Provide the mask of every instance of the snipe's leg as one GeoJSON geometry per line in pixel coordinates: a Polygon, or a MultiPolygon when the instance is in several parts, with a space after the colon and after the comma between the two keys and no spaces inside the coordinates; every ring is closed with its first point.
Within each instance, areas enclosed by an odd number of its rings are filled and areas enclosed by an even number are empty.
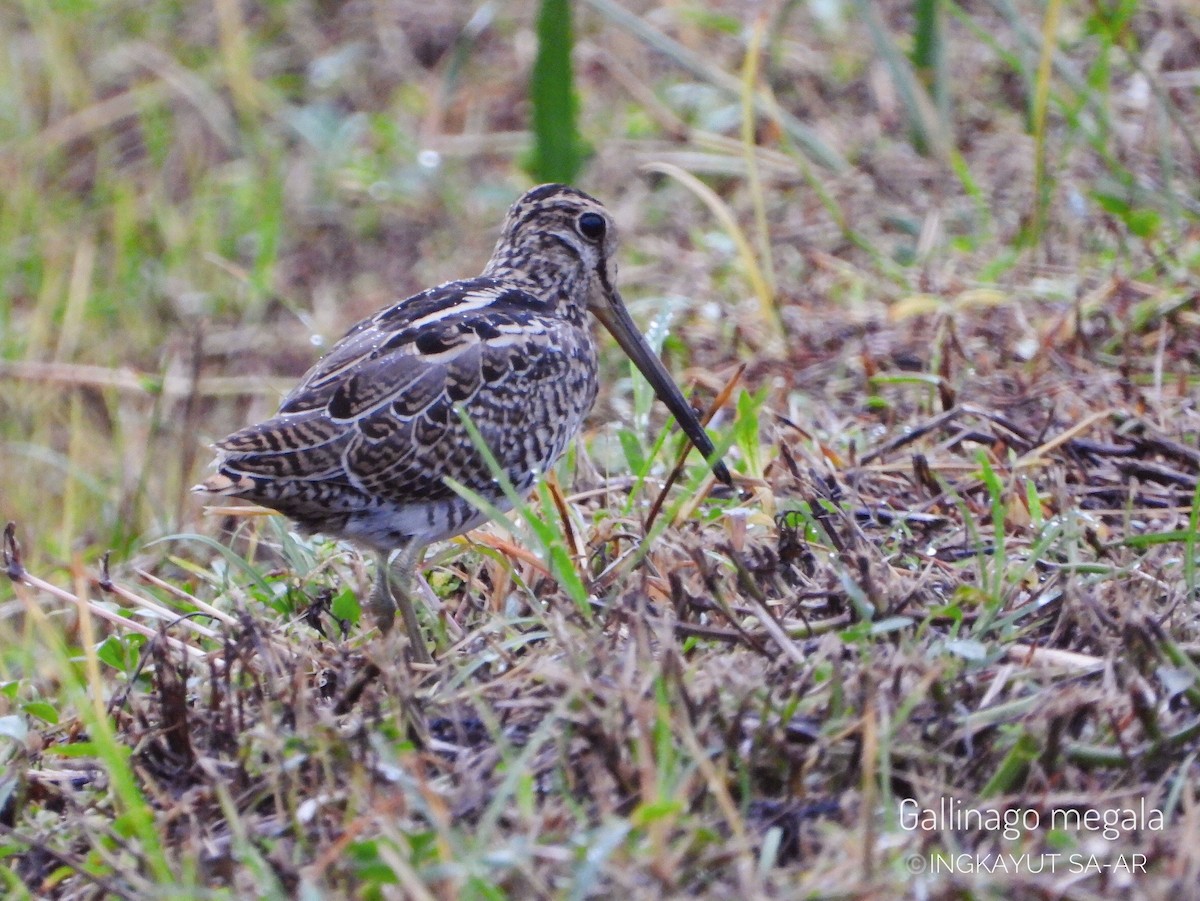
{"type": "Polygon", "coordinates": [[[391,578],[390,555],[385,552],[377,552],[377,580],[375,589],[371,594],[370,604],[382,633],[387,634],[393,626],[396,609],[400,611],[412,650],[412,659],[418,663],[429,664],[433,662],[426,642],[423,636],[413,603],[410,588],[413,578],[413,569],[422,549],[420,545],[413,543],[401,549],[397,555],[399,572],[398,581],[391,578]]]}

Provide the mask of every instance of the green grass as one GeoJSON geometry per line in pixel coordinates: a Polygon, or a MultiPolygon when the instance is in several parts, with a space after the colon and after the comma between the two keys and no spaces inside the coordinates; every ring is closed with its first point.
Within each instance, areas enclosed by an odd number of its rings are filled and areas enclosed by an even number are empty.
{"type": "Polygon", "coordinates": [[[0,518],[16,522],[0,593],[0,885],[14,898],[1012,897],[1190,897],[1196,876],[1192,812],[1200,795],[1200,649],[1196,565],[1200,505],[1197,128],[1196,23],[1158,4],[785,3],[768,17],[689,1],[652,8],[603,0],[571,5],[571,41],[537,42],[554,25],[511,3],[483,7],[119,1],[0,6],[0,518]],[[673,480],[681,439],[641,378],[602,336],[602,392],[583,437],[506,521],[430,549],[423,571],[441,609],[423,613],[439,661],[431,672],[408,667],[360,609],[373,573],[353,548],[292,534],[280,519],[206,514],[187,488],[203,476],[208,442],[273,409],[281,392],[354,321],[420,288],[479,271],[506,206],[529,184],[520,167],[562,137],[557,170],[609,204],[623,229],[621,287],[634,315],[700,409],[723,397],[710,429],[739,478],[737,493],[718,488],[694,452],[673,480]],[[906,827],[903,804],[965,806],[1041,817],[1014,839],[1001,830],[906,827]],[[1163,821],[1101,832],[1052,825],[1055,812],[1111,812],[1145,803],[1163,821]],[[1056,871],[949,871],[961,854],[1061,855],[1056,871]],[[1113,865],[1146,854],[1144,872],[1077,871],[1071,854],[1113,865]]]}

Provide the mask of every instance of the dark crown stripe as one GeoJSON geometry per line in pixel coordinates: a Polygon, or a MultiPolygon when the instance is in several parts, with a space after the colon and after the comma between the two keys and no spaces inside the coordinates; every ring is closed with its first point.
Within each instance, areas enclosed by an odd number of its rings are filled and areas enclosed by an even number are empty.
{"type": "Polygon", "coordinates": [[[581,192],[566,185],[558,183],[548,183],[533,189],[523,196],[522,202],[537,203],[555,195],[584,196],[581,192]]]}

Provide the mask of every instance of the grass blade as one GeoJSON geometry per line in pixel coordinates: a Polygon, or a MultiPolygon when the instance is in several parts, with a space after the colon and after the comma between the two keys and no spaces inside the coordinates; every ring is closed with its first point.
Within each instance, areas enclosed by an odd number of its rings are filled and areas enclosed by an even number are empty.
{"type": "Polygon", "coordinates": [[[573,183],[583,164],[584,158],[583,143],[578,131],[578,99],[575,91],[571,56],[573,43],[570,0],[542,0],[537,26],[538,48],[530,85],[534,144],[527,168],[535,179],[542,182],[573,183]]]}

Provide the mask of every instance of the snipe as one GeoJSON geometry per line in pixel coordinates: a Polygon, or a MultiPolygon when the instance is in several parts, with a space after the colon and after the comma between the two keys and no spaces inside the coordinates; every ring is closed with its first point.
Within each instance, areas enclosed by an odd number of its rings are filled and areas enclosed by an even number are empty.
{"type": "MultiPolygon", "coordinates": [[[[302,530],[355,541],[378,554],[378,580],[372,602],[383,630],[389,629],[398,605],[417,661],[431,660],[409,594],[413,569],[428,544],[461,534],[484,523],[487,517],[445,484],[448,476],[503,510],[510,506],[464,425],[458,408],[471,420],[518,492],[526,492],[579,431],[597,393],[597,349],[586,313],[599,318],[642,372],[700,452],[711,459],[715,449],[697,417],[633,323],[616,288],[617,231],[609,212],[590,195],[563,185],[549,184],[529,190],[510,210],[492,256],[481,276],[441,285],[408,298],[355,325],[303,378],[272,418],[236,432],[217,444],[216,473],[193,490],[244,498],[284,513],[302,530]],[[388,560],[397,550],[402,580],[393,596],[388,560]]],[[[731,478],[723,463],[712,461],[713,473],[728,485],[731,478]]]]}

